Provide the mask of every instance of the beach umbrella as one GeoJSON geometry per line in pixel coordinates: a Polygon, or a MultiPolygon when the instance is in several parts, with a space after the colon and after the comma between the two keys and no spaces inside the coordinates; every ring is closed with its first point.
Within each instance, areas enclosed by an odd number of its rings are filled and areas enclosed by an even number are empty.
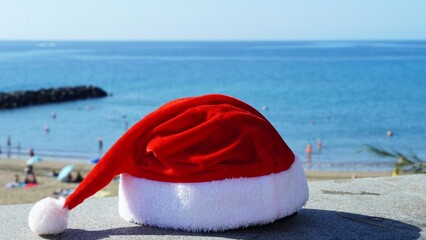
{"type": "Polygon", "coordinates": [[[29,158],[26,163],[27,165],[31,165],[39,162],[43,159],[39,156],[34,156],[30,158],[29,158]]]}
{"type": "Polygon", "coordinates": [[[65,178],[71,173],[74,168],[74,165],[70,164],[71,165],[68,165],[63,168],[62,168],[57,177],[58,182],[59,181],[61,181],[65,178]]]}
{"type": "Polygon", "coordinates": [[[95,158],[91,160],[91,163],[96,164],[99,162],[100,158],[95,158]]]}

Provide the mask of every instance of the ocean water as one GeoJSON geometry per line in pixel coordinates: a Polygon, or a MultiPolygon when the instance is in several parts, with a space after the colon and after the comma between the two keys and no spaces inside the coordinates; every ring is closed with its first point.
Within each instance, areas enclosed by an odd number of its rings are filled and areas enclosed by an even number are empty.
{"type": "Polygon", "coordinates": [[[18,143],[21,147],[20,155],[27,156],[28,148],[33,147],[36,154],[56,159],[71,157],[86,161],[102,154],[133,124],[163,104],[176,98],[212,93],[222,93],[236,97],[252,105],[264,114],[276,128],[287,143],[302,160],[308,161],[305,151],[308,142],[313,145],[312,168],[348,168],[389,169],[392,159],[382,159],[361,150],[368,144],[426,158],[426,41],[345,41],[341,42],[0,42],[0,92],[89,84],[101,87],[112,95],[106,98],[54,104],[0,111],[0,145],[3,153],[0,157],[5,158],[7,136],[10,135],[15,157],[18,143]],[[103,150],[99,152],[97,139],[100,135],[104,140],[103,150]],[[316,147],[316,143],[320,138],[323,145],[320,153],[316,147]],[[386,136],[387,129],[395,133],[392,139],[386,136]],[[43,129],[46,125],[51,129],[47,134],[43,129]],[[52,111],[57,114],[56,120],[51,117],[52,111]]]}

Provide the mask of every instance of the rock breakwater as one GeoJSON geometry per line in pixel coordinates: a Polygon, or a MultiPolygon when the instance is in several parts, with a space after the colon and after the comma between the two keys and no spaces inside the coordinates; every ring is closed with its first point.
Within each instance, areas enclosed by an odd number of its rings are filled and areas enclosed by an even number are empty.
{"type": "Polygon", "coordinates": [[[33,91],[32,90],[22,91],[16,91],[8,93],[0,92],[0,109],[9,109],[37,105],[70,101],[86,99],[93,98],[98,98],[105,97],[109,94],[102,89],[98,87],[94,86],[77,86],[73,87],[67,87],[51,88],[41,89],[33,91]]]}

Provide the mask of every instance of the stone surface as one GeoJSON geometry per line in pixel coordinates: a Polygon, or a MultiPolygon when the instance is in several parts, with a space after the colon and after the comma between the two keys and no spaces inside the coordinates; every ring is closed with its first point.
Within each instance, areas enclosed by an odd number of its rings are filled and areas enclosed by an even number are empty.
{"type": "Polygon", "coordinates": [[[55,103],[69,101],[92,98],[98,98],[107,96],[107,93],[99,87],[91,86],[78,86],[74,87],[66,87],[54,88],[42,89],[34,91],[29,90],[27,91],[17,91],[9,93],[4,93],[0,92],[0,109],[8,109],[28,106],[44,104],[49,103],[55,103]]]}
{"type": "Polygon", "coordinates": [[[71,211],[70,216],[69,226],[62,234],[54,236],[38,236],[31,232],[27,225],[27,218],[31,205],[0,206],[0,215],[2,223],[0,225],[0,239],[104,239],[108,238],[121,239],[266,239],[426,239],[426,175],[413,175],[409,176],[386,178],[371,178],[350,180],[320,181],[310,183],[310,199],[306,207],[295,217],[281,220],[267,225],[217,233],[193,233],[142,226],[126,222],[118,216],[117,197],[98,199],[90,199],[71,211]]]}

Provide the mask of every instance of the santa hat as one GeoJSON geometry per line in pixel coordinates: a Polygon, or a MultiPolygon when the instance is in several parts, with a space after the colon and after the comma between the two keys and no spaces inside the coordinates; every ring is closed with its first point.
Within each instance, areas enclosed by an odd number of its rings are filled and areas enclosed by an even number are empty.
{"type": "Polygon", "coordinates": [[[124,134],[108,151],[77,188],[66,200],[47,198],[36,203],[29,215],[29,226],[36,234],[56,234],[65,230],[68,222],[68,212],[108,184],[116,176],[121,174],[119,188],[119,213],[123,219],[138,224],[191,231],[218,231],[269,223],[299,211],[308,199],[308,187],[302,165],[274,128],[263,115],[247,104],[231,97],[216,94],[180,99],[170,102],[143,118],[124,134]]]}

